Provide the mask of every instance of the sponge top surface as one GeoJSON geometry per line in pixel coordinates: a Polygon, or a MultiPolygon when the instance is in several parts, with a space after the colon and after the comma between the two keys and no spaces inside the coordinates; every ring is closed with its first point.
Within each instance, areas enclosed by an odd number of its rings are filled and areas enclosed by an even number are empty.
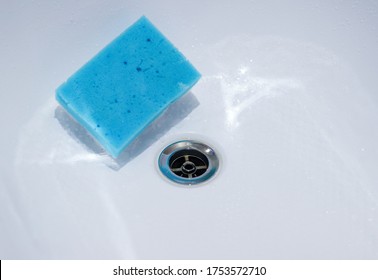
{"type": "Polygon", "coordinates": [[[113,157],[117,157],[128,144],[147,126],[156,118],[172,103],[188,91],[200,78],[200,74],[190,63],[153,25],[147,18],[143,16],[108,45],[57,89],[56,97],[60,104],[82,125],[89,131],[92,135],[113,157]]]}

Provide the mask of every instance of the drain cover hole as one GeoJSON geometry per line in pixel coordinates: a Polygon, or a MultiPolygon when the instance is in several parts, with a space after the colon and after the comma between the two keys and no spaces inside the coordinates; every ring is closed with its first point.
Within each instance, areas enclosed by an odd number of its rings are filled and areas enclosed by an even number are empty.
{"type": "Polygon", "coordinates": [[[189,161],[186,161],[182,166],[182,168],[181,168],[183,172],[187,174],[191,174],[195,173],[196,169],[196,166],[194,165],[195,164],[189,161]]]}
{"type": "Polygon", "coordinates": [[[201,152],[197,150],[191,149],[183,149],[185,150],[180,150],[172,154],[172,155],[169,161],[169,166],[171,171],[178,176],[182,177],[187,178],[197,177],[202,175],[206,172],[208,168],[209,162],[206,155],[201,152]]]}

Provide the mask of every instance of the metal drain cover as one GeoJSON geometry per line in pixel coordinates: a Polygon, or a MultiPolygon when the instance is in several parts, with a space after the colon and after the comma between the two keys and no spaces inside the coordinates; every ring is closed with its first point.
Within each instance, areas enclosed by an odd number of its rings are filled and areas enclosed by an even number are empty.
{"type": "Polygon", "coordinates": [[[202,183],[210,179],[217,171],[219,167],[219,160],[217,155],[213,149],[206,144],[190,140],[184,140],[172,144],[166,147],[159,156],[159,168],[163,175],[172,181],[180,184],[191,185],[202,183]]]}

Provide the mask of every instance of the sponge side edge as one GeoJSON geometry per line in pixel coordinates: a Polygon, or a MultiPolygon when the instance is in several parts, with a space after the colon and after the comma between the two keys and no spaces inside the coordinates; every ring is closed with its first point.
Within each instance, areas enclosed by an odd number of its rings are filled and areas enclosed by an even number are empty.
{"type": "Polygon", "coordinates": [[[63,87],[65,83],[64,83],[56,89],[55,94],[55,98],[60,106],[67,112],[69,116],[81,126],[83,127],[89,132],[88,135],[94,139],[97,144],[101,147],[110,155],[114,158],[118,158],[119,152],[112,147],[108,142],[107,140],[102,138],[84,119],[82,119],[80,115],[76,113],[76,111],[72,109],[62,96],[63,92],[62,87],[63,87]]]}

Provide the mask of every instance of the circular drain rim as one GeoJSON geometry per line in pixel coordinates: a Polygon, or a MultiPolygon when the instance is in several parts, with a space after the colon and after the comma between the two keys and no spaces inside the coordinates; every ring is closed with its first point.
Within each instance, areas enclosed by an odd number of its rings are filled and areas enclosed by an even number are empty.
{"type": "Polygon", "coordinates": [[[207,181],[214,176],[219,168],[220,161],[215,150],[206,144],[193,140],[183,140],[171,144],[164,148],[159,157],[158,164],[160,170],[163,175],[171,181],[183,185],[196,185],[207,181]],[[185,166],[190,164],[195,170],[185,170],[185,166]]]}

